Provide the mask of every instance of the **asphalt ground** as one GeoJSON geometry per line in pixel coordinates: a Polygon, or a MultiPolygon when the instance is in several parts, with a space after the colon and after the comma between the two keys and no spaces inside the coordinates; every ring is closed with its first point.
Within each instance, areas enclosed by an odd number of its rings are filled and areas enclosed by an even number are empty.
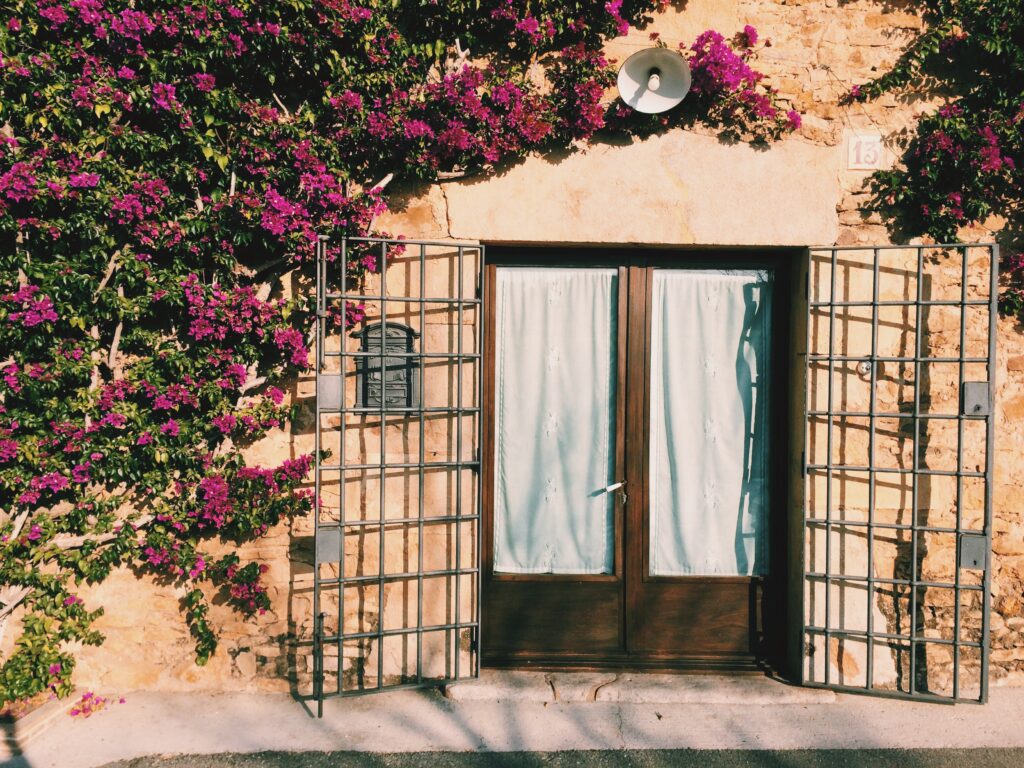
{"type": "Polygon", "coordinates": [[[1023,768],[1024,749],[989,749],[949,749],[779,750],[764,751],[728,750],[622,750],[480,753],[446,752],[382,753],[348,752],[267,752],[252,754],[188,755],[168,757],[147,757],[110,763],[103,768],[691,768],[1023,768]]]}

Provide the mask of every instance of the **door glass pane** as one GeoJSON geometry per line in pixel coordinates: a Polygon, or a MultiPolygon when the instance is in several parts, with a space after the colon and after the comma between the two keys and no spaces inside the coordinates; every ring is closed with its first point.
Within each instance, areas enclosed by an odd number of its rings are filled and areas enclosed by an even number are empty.
{"type": "Polygon", "coordinates": [[[651,343],[650,546],[649,555],[651,575],[762,575],[767,572],[768,382],[772,281],[769,272],[750,270],[654,270],[653,277],[651,343]]]}
{"type": "Polygon", "coordinates": [[[494,555],[494,571],[510,573],[591,574],[612,573],[614,564],[613,494],[603,490],[614,482],[617,278],[617,269],[498,268],[496,275],[496,331],[494,555]]]}

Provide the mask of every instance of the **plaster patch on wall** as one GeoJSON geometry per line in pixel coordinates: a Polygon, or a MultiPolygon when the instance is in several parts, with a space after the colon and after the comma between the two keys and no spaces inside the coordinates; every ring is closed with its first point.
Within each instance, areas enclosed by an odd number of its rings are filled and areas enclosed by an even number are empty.
{"type": "Polygon", "coordinates": [[[838,230],[836,207],[840,197],[838,148],[817,146],[797,139],[780,142],[765,150],[741,144],[727,145],[712,137],[681,131],[622,146],[603,145],[556,160],[535,157],[485,182],[465,182],[446,185],[452,237],[490,241],[748,245],[801,245],[834,243],[838,230]]]}

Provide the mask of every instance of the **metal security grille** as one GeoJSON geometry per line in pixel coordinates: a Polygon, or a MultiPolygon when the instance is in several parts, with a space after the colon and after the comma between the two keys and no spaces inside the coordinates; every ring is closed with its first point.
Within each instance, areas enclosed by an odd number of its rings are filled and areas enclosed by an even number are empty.
{"type": "Polygon", "coordinates": [[[336,243],[321,237],[317,253],[316,420],[313,691],[321,715],[324,697],[439,684],[478,675],[479,556],[482,339],[481,286],[483,246],[454,243],[349,237],[336,243]],[[370,270],[356,282],[344,266],[358,260],[370,270]]]}
{"type": "Polygon", "coordinates": [[[994,244],[811,249],[808,268],[804,478],[804,684],[856,692],[942,701],[987,701],[993,456],[993,410],[998,251],[994,244]]]}

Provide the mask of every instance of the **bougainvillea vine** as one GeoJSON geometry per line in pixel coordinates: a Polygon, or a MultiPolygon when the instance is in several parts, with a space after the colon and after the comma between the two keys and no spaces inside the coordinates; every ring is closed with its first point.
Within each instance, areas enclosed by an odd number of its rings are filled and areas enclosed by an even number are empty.
{"type": "MultiPolygon", "coordinates": [[[[271,608],[262,565],[219,553],[264,533],[287,516],[307,513],[312,505],[305,483],[313,458],[304,454],[268,467],[246,465],[244,448],[290,422],[287,383],[309,366],[311,262],[319,233],[367,235],[386,206],[384,184],[492,171],[529,153],[576,146],[610,130],[639,134],[698,121],[760,142],[799,126],[749,63],[759,40],[750,26],[730,41],[710,30],[681,52],[690,59],[698,86],[685,110],[654,122],[616,105],[608,92],[615,70],[601,51],[605,40],[647,23],[664,0],[398,2],[386,4],[341,0],[259,3],[252,0],[19,0],[5,5],[0,25],[0,506],[0,634],[16,618],[19,634],[0,668],[0,703],[70,689],[75,660],[69,646],[103,641],[93,624],[102,611],[78,593],[122,565],[184,588],[184,608],[201,664],[217,648],[208,602],[214,591],[246,616],[271,608]]],[[[346,267],[353,281],[384,266],[355,248],[346,267]]],[[[351,305],[336,323],[359,323],[363,308],[351,305]]]]}

